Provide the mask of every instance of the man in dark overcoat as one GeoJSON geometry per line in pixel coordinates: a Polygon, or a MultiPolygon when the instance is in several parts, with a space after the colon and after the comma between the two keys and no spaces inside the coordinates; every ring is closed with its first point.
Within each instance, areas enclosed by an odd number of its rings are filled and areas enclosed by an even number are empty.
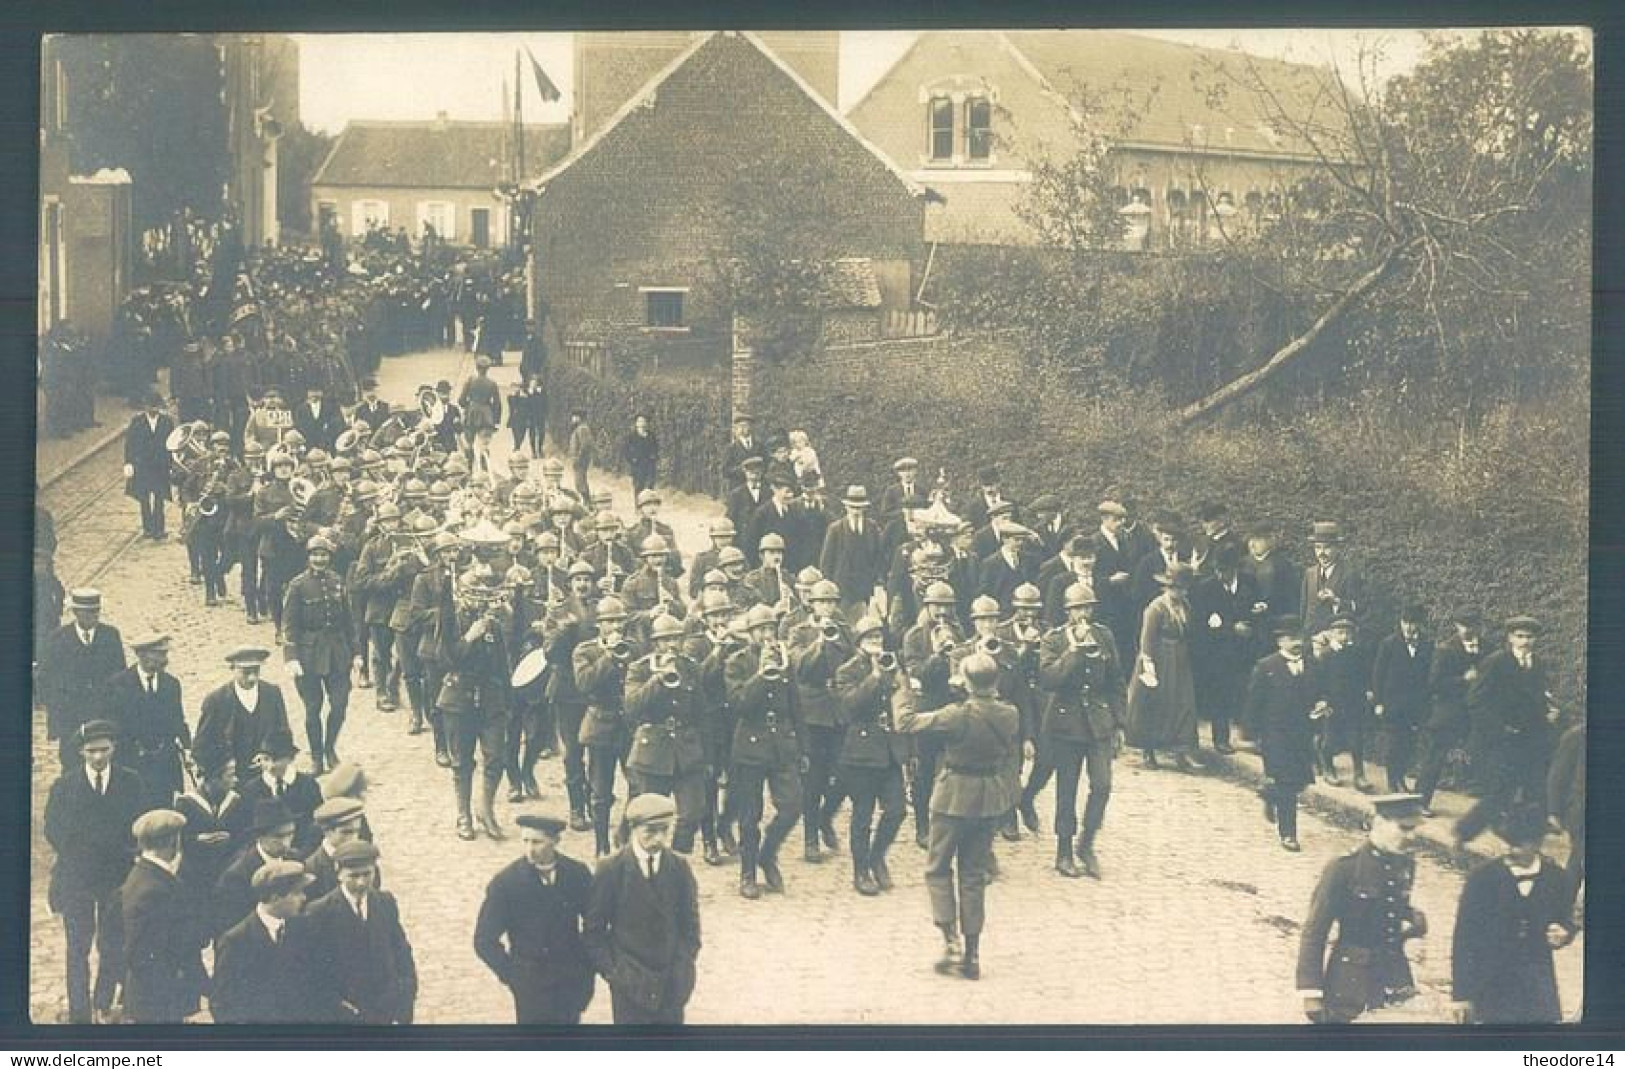
{"type": "Polygon", "coordinates": [[[847,517],[828,525],[818,566],[825,578],[836,583],[842,594],[843,611],[848,620],[855,620],[863,614],[886,577],[885,572],[888,562],[884,555],[879,527],[869,515],[869,497],[864,486],[849,486],[842,500],[847,517]]]}
{"type": "Polygon", "coordinates": [[[233,761],[238,780],[245,782],[257,774],[256,761],[274,735],[291,735],[286,704],[279,686],[261,680],[262,666],[271,654],[265,648],[243,645],[229,651],[226,660],[232,671],[232,680],[205,696],[193,745],[194,755],[199,764],[217,766],[225,760],[233,761]]]}
{"type": "Polygon", "coordinates": [[[166,444],[176,424],[165,412],[162,397],[155,391],[149,391],[143,400],[143,411],[132,417],[124,435],[124,472],[128,494],[140,503],[143,536],[155,540],[165,538],[165,503],[169,500],[171,489],[171,456],[166,444]]]}
{"type": "Polygon", "coordinates": [[[1469,706],[1473,722],[1475,765],[1481,792],[1480,800],[1458,822],[1455,834],[1459,841],[1471,840],[1500,815],[1522,805],[1544,801],[1546,779],[1553,743],[1553,727],[1558,711],[1550,691],[1546,661],[1534,648],[1542,625],[1532,617],[1517,616],[1506,621],[1507,643],[1484,659],[1469,692],[1469,706]]]}
{"type": "Polygon", "coordinates": [[[186,818],[178,811],[162,808],[148,811],[135,821],[132,831],[140,853],[123,884],[121,897],[125,942],[126,972],[123,1003],[126,1019],[135,1024],[177,1024],[198,1011],[208,981],[200,953],[210,934],[204,910],[192,884],[180,877],[183,860],[182,836],[186,818]]]}
{"type": "Polygon", "coordinates": [[[72,621],[56,629],[38,654],[37,693],[47,712],[48,738],[60,740],[61,768],[76,766],[80,739],[76,733],[82,724],[98,718],[108,679],[125,668],[124,644],[117,628],[101,621],[102,598],[100,592],[89,587],[73,589],[68,596],[72,621]]]}
{"type": "Polygon", "coordinates": [[[252,911],[256,900],[253,888],[253,878],[260,869],[271,862],[298,858],[293,847],[297,822],[280,800],[263,798],[253,804],[253,818],[249,830],[254,840],[227,865],[216,882],[211,896],[213,929],[217,934],[227,931],[252,911]]]}
{"type": "Polygon", "coordinates": [[[1314,782],[1315,723],[1329,714],[1330,708],[1324,697],[1324,684],[1311,658],[1305,656],[1307,637],[1299,617],[1283,617],[1274,626],[1278,651],[1255,664],[1248,686],[1247,720],[1255,732],[1265,771],[1264,801],[1266,817],[1276,825],[1282,847],[1291,853],[1301,850],[1297,838],[1297,809],[1299,792],[1314,782]]]}
{"type": "Polygon", "coordinates": [[[153,634],[130,643],[138,664],[112,676],[107,683],[103,714],[118,727],[122,762],[138,773],[149,793],[144,809],[168,808],[183,788],[183,754],[191,748],[192,737],[184,715],[180,681],[166,671],[170,641],[167,635],[153,634]]]}
{"type": "Polygon", "coordinates": [[[515,819],[525,854],[501,870],[489,883],[477,920],[473,941],[476,954],[513,995],[517,1024],[575,1025],[593,997],[596,974],[581,933],[592,887],[592,875],[586,865],[556,850],[567,821],[547,815],[525,814],[515,819]]]}
{"type": "Polygon", "coordinates": [[[697,883],[686,861],[667,847],[677,807],[670,797],[644,793],[628,803],[625,818],[632,834],[626,846],[600,864],[595,875],[583,928],[583,940],[596,969],[610,985],[615,1025],[680,1025],[696,982],[701,939],[697,883]]]}
{"type": "Polygon", "coordinates": [[[296,861],[270,860],[256,870],[250,883],[255,905],[216,941],[210,1007],[215,1024],[277,1024],[313,1021],[311,943],[302,913],[310,877],[296,861]]]}
{"type": "Polygon", "coordinates": [[[311,1021],[366,1025],[412,1024],[419,980],[412,950],[401,922],[399,907],[393,895],[376,887],[379,850],[373,843],[354,838],[334,852],[338,886],[309,904],[302,918],[308,935],[311,1021]]]}

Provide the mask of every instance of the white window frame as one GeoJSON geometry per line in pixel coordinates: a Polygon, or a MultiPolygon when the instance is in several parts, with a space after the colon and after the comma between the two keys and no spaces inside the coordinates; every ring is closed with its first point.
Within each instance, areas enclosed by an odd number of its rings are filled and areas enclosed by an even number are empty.
{"type": "Polygon", "coordinates": [[[681,286],[639,286],[638,290],[643,306],[643,330],[650,333],[667,334],[689,334],[691,329],[687,322],[688,308],[687,297],[691,287],[681,286]],[[676,326],[659,326],[649,323],[648,300],[650,294],[677,294],[683,298],[682,313],[683,322],[676,326]]]}
{"type": "Polygon", "coordinates": [[[351,236],[357,238],[365,237],[369,229],[368,225],[370,221],[375,221],[387,230],[390,225],[390,206],[388,201],[375,199],[357,199],[351,202],[351,236]]]}
{"type": "Polygon", "coordinates": [[[443,200],[419,201],[416,206],[417,226],[415,237],[421,239],[425,223],[433,224],[439,239],[447,242],[456,241],[457,206],[454,202],[443,200]],[[432,217],[436,214],[441,214],[441,220],[437,221],[432,217]]]}

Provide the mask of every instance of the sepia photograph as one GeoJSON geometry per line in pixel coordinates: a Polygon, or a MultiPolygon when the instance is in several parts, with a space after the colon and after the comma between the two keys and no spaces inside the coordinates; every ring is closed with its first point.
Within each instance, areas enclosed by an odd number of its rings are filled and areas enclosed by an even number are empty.
{"type": "Polygon", "coordinates": [[[35,1026],[322,1025],[629,1026],[1272,1025],[1315,1041],[1342,1024],[1526,1027],[1583,1021],[1593,276],[1593,32],[1567,25],[1417,29],[708,29],[399,33],[54,33],[41,43],[30,800],[26,975],[14,976],[35,1026]]]}

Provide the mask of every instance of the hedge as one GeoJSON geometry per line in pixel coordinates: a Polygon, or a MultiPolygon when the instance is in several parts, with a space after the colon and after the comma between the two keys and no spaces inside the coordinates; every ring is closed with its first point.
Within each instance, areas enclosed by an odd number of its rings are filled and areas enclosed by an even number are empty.
{"type": "MultiPolygon", "coordinates": [[[[1080,522],[1093,523],[1095,503],[1108,491],[1133,497],[1141,511],[1167,506],[1190,518],[1204,501],[1225,502],[1238,528],[1261,526],[1277,531],[1288,554],[1306,559],[1305,533],[1312,520],[1338,519],[1351,531],[1351,552],[1375,583],[1372,643],[1386,633],[1402,604],[1417,601],[1429,609],[1440,634],[1455,608],[1474,607],[1491,620],[1526,611],[1544,620],[1559,701],[1569,710],[1583,707],[1587,615],[1588,401],[1584,396],[1544,408],[1499,412],[1479,425],[1464,455],[1454,427],[1429,428],[1392,408],[1392,399],[1376,394],[1267,423],[1223,424],[1193,432],[1173,432],[1161,401],[1140,396],[1084,396],[1064,372],[1029,363],[997,339],[960,336],[947,344],[947,356],[898,366],[893,362],[810,364],[762,371],[755,409],[770,425],[802,427],[811,434],[832,488],[863,482],[874,491],[890,482],[892,460],[906,453],[920,458],[928,479],[945,466],[958,499],[973,491],[978,468],[998,464],[1007,490],[1019,502],[1045,491],[1059,496],[1080,522]]],[[[687,490],[711,490],[717,458],[727,442],[725,379],[714,385],[607,383],[576,386],[600,428],[629,425],[629,414],[642,404],[652,409],[671,457],[671,481],[687,490]]]]}

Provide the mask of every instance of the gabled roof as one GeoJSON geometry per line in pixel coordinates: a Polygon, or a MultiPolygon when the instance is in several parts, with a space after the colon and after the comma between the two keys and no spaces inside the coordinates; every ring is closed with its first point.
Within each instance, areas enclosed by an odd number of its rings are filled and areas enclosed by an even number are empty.
{"type": "MultiPolygon", "coordinates": [[[[990,47],[1004,47],[1021,67],[1064,107],[1083,89],[1127,106],[1131,120],[1122,130],[1110,116],[1107,133],[1118,142],[1183,148],[1193,146],[1221,152],[1228,149],[1274,156],[1307,154],[1309,146],[1274,128],[1249,86],[1261,81],[1284,110],[1327,126],[1341,122],[1323,95],[1337,84],[1330,69],[1168,41],[1124,32],[1097,30],[988,30],[990,47]]],[[[916,38],[887,72],[848,111],[854,112],[903,67],[905,61],[936,36],[977,31],[929,31],[916,38]]]]}
{"type": "Polygon", "coordinates": [[[590,152],[634,111],[655,98],[660,88],[702,50],[726,37],[736,37],[747,42],[770,62],[855,142],[859,144],[889,171],[914,196],[923,196],[927,191],[861,133],[856,127],[755,34],[743,31],[713,31],[699,35],[680,53],[635,93],[581,145],[576,147],[566,158],[538,178],[534,184],[543,187],[590,152]]]}
{"type": "MultiPolygon", "coordinates": [[[[313,179],[312,185],[491,189],[510,177],[510,157],[513,128],[510,123],[465,121],[353,121],[346,126],[313,179]]],[[[535,178],[567,154],[570,134],[568,124],[526,125],[525,130],[525,178],[535,178]]]]}

